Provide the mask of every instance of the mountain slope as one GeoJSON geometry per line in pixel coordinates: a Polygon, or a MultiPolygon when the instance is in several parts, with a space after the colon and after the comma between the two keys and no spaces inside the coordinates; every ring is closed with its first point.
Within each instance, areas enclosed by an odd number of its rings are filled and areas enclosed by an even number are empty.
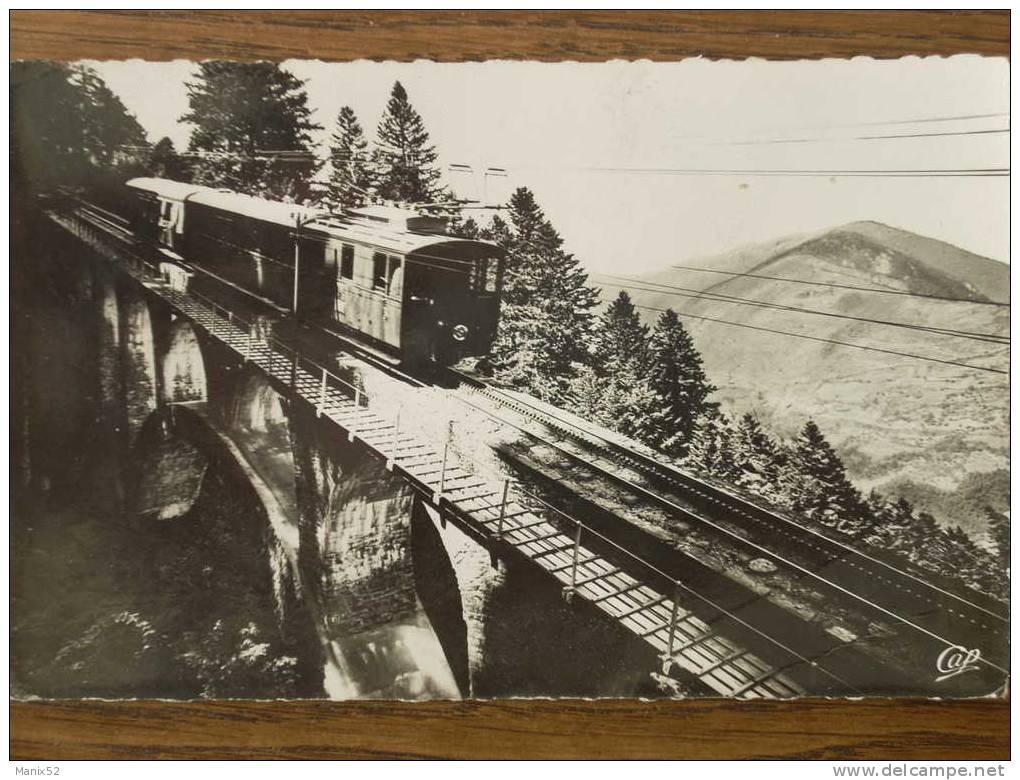
{"type": "MultiPolygon", "coordinates": [[[[945,523],[959,524],[979,535],[985,522],[978,500],[951,500],[957,492],[983,478],[1001,488],[1008,466],[1008,376],[893,354],[897,352],[989,368],[1008,368],[1008,345],[893,326],[724,301],[682,297],[674,291],[630,290],[636,304],[654,309],[671,307],[684,315],[725,409],[735,414],[753,411],[778,434],[793,435],[807,419],[814,419],[838,449],[857,485],[895,494],[899,488],[945,523]],[[838,345],[834,341],[870,346],[883,352],[838,345]],[[801,339],[741,326],[800,334],[801,339]]],[[[1009,266],[938,241],[874,222],[858,222],[808,236],[795,236],[685,263],[700,268],[757,275],[735,276],[670,268],[644,278],[652,282],[765,303],[871,319],[1008,336],[1009,308],[990,304],[1009,302],[1009,266]],[[868,292],[853,287],[875,288],[927,296],[962,298],[963,302],[868,292]],[[759,277],[780,277],[822,284],[803,284],[759,277]]],[[[1004,490],[968,492],[1005,510],[1007,497],[1004,490]]],[[[643,310],[650,321],[656,312],[643,310]]]]}

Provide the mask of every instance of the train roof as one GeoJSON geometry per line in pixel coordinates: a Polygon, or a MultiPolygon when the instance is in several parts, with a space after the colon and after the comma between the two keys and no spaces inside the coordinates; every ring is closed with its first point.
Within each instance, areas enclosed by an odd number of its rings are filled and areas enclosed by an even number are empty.
{"type": "Polygon", "coordinates": [[[455,245],[463,249],[471,249],[480,256],[503,255],[503,250],[498,245],[480,240],[466,239],[432,229],[426,230],[409,229],[401,218],[390,223],[380,221],[376,216],[356,212],[347,214],[330,214],[315,220],[312,224],[318,229],[335,238],[368,244],[385,250],[406,255],[422,251],[429,247],[441,245],[455,245]]]}
{"type": "Polygon", "coordinates": [[[169,179],[149,177],[139,177],[128,180],[125,184],[129,187],[147,192],[170,199],[181,201],[197,193],[204,192],[216,192],[213,188],[203,185],[181,182],[169,179]]]}
{"type": "Polygon", "coordinates": [[[189,199],[190,203],[200,204],[242,215],[254,219],[291,227],[295,226],[295,217],[299,216],[303,222],[318,217],[326,216],[329,212],[296,204],[273,201],[237,193],[227,190],[211,190],[198,193],[189,199]]]}
{"type": "Polygon", "coordinates": [[[446,222],[433,217],[424,217],[412,211],[390,206],[372,205],[343,214],[339,214],[296,204],[274,201],[207,186],[159,178],[140,177],[128,181],[127,186],[167,198],[202,205],[254,219],[290,227],[295,226],[295,215],[299,215],[304,225],[302,229],[340,239],[367,244],[393,253],[410,254],[443,244],[456,246],[470,254],[481,256],[503,255],[503,250],[495,244],[448,235],[439,228],[446,222]]]}

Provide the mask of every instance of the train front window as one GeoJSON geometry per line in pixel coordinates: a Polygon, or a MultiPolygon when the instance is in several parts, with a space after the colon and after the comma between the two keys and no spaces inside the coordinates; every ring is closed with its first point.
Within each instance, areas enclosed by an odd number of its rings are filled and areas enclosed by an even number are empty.
{"type": "Polygon", "coordinates": [[[499,260],[496,258],[483,258],[476,261],[475,270],[474,287],[477,292],[487,294],[493,294],[497,292],[499,281],[499,260]]]}

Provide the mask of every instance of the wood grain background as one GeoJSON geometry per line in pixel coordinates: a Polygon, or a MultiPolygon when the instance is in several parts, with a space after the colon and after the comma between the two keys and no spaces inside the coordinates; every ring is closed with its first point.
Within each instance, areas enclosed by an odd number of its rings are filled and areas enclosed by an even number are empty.
{"type": "MultiPolygon", "coordinates": [[[[386,702],[330,703],[256,703],[64,702],[10,703],[10,754],[13,759],[132,758],[741,758],[1004,759],[1009,757],[1009,706],[1004,701],[801,701],[763,704],[701,699],[683,702],[581,701],[517,701],[414,704],[386,702]]],[[[671,11],[644,12],[354,11],[350,12],[104,11],[10,11],[10,58],[96,59],[261,58],[379,59],[460,61],[493,58],[596,61],[614,58],[672,60],[686,57],[795,59],[824,57],[977,54],[1009,56],[1009,11],[787,11],[739,12],[671,11]]]]}

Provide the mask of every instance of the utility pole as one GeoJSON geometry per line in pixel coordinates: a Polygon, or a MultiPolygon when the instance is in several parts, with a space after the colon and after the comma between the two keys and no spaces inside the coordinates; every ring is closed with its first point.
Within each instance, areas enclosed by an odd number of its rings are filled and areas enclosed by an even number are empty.
{"type": "Polygon", "coordinates": [[[295,232],[294,257],[293,297],[292,308],[292,314],[296,316],[298,307],[299,274],[300,252],[300,243],[302,222],[300,212],[295,212],[294,215],[296,229],[295,232]]]}

